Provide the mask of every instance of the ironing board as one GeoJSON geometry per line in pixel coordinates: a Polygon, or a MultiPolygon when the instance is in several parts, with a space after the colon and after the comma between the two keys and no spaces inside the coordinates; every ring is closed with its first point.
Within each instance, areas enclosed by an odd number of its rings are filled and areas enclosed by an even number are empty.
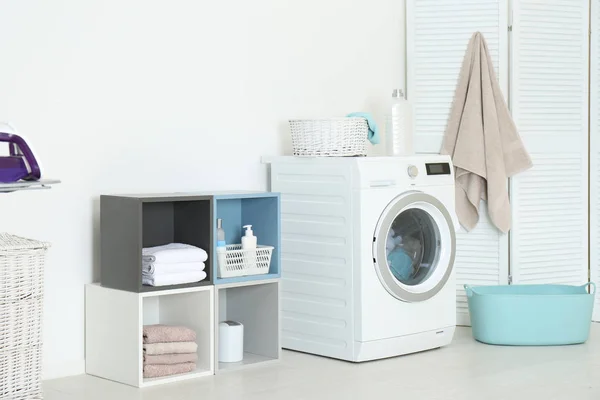
{"type": "Polygon", "coordinates": [[[20,181],[12,183],[0,183],[0,193],[5,193],[17,191],[22,190],[35,190],[50,189],[52,184],[56,184],[60,183],[60,180],[46,179],[42,179],[37,181],[20,181]]]}

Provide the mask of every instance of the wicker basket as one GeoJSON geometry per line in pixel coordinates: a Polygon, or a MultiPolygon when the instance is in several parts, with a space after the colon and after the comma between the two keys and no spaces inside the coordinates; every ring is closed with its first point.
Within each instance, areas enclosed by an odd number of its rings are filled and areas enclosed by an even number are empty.
{"type": "Polygon", "coordinates": [[[326,157],[329,156],[362,156],[366,155],[366,143],[368,136],[368,125],[366,119],[358,117],[347,117],[345,118],[338,118],[315,120],[289,120],[290,125],[293,150],[293,155],[298,156],[326,157]]]}
{"type": "Polygon", "coordinates": [[[49,244],[0,232],[0,399],[23,400],[42,399],[42,329],[43,307],[43,282],[45,257],[49,244]]]}

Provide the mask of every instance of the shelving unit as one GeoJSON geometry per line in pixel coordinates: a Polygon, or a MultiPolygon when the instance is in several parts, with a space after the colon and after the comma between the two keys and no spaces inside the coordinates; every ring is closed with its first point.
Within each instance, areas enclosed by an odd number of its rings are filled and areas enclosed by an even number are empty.
{"type": "Polygon", "coordinates": [[[195,245],[207,251],[209,256],[206,265],[207,278],[200,282],[171,286],[167,287],[173,289],[211,284],[220,284],[280,278],[280,258],[279,254],[280,242],[280,198],[278,193],[262,192],[228,192],[226,193],[194,193],[131,195],[101,195],[101,282],[103,286],[135,292],[162,290],[166,288],[147,286],[142,284],[141,269],[141,256],[142,248],[177,242],[195,245]],[[218,278],[218,268],[216,255],[216,234],[218,217],[222,219],[227,244],[241,244],[242,225],[252,225],[259,244],[274,247],[268,275],[253,275],[224,279],[218,278]]]}
{"type": "Polygon", "coordinates": [[[280,338],[280,325],[279,278],[261,281],[247,281],[215,286],[215,313],[218,321],[232,320],[242,323],[244,327],[244,357],[242,361],[237,363],[224,363],[218,361],[219,335],[217,322],[215,325],[215,372],[222,372],[235,370],[255,365],[261,365],[267,362],[279,360],[281,351],[280,338]]]}
{"type": "Polygon", "coordinates": [[[136,293],[107,288],[94,284],[86,285],[86,373],[103,378],[137,387],[144,387],[212,375],[214,371],[215,348],[214,333],[214,287],[209,286],[140,293],[136,293]],[[144,379],[142,370],[143,366],[143,353],[142,332],[143,326],[151,324],[183,325],[192,329],[197,333],[198,355],[197,369],[193,372],[161,378],[144,379]]]}
{"type": "Polygon", "coordinates": [[[174,382],[262,364],[280,359],[280,339],[279,292],[281,264],[280,257],[280,197],[277,192],[228,192],[116,195],[101,195],[101,283],[86,285],[86,373],[137,387],[174,382]],[[142,330],[144,325],[156,324],[185,325],[197,331],[199,364],[197,371],[165,378],[143,379],[142,369],[143,365],[142,330]],[[168,244],[169,243],[186,243],[202,248],[209,254],[206,263],[207,278],[203,281],[180,285],[154,287],[142,285],[142,248],[168,244]],[[219,278],[216,251],[217,221],[221,217],[227,244],[241,244],[242,225],[251,225],[260,245],[274,246],[268,274],[242,276],[223,279],[219,278]],[[244,325],[244,360],[238,363],[218,363],[218,323],[225,320],[236,320],[244,325]]]}

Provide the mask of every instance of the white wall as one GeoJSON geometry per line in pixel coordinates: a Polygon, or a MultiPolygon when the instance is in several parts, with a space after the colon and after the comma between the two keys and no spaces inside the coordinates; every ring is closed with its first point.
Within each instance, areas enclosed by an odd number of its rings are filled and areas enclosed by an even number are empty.
{"type": "Polygon", "coordinates": [[[264,0],[202,1],[82,0],[27,1],[9,0],[0,3],[0,121],[9,121],[32,142],[48,176],[63,179],[63,183],[50,191],[17,193],[0,196],[0,230],[53,242],[46,271],[45,344],[45,378],[84,373],[84,284],[98,277],[98,196],[102,193],[228,189],[266,189],[266,173],[259,156],[279,154],[288,147],[287,117],[340,116],[357,109],[380,113],[393,88],[404,81],[404,3],[396,0],[264,0]]]}

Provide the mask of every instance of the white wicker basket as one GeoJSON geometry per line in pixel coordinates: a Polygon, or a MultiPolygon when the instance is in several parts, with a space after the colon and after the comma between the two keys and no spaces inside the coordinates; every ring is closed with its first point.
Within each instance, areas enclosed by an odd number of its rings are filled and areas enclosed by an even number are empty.
{"type": "Polygon", "coordinates": [[[23,400],[42,399],[42,339],[44,264],[49,244],[0,232],[0,399],[23,400]]]}
{"type": "Polygon", "coordinates": [[[249,249],[243,250],[240,244],[227,245],[225,251],[220,251],[217,248],[218,274],[218,278],[226,278],[250,275],[266,274],[269,270],[272,252],[274,248],[271,246],[259,246],[255,249],[249,249]]]}
{"type": "Polygon", "coordinates": [[[314,120],[289,120],[292,140],[293,152],[294,156],[320,156],[324,157],[331,156],[362,156],[366,155],[366,143],[368,136],[368,125],[366,119],[358,117],[348,117],[344,118],[337,118],[314,120]]]}

